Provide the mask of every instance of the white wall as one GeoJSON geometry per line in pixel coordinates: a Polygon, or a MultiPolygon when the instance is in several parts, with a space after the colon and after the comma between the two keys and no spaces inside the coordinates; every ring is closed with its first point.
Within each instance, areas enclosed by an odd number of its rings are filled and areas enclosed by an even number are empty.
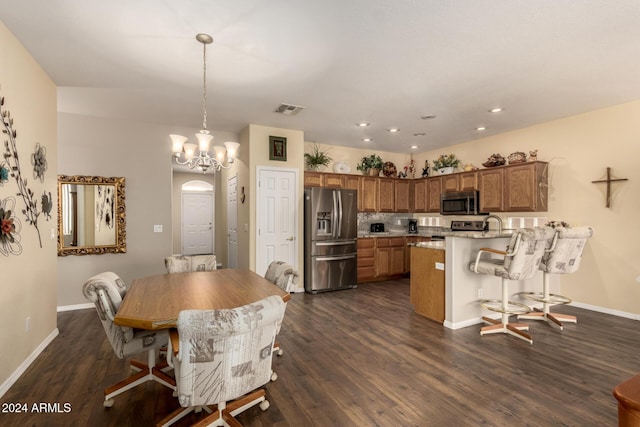
{"type": "MultiPolygon", "coordinates": [[[[16,142],[22,178],[27,179],[29,189],[33,191],[40,213],[37,223],[42,243],[41,248],[35,227],[28,223],[22,211],[26,206],[22,198],[16,194],[19,190],[15,178],[10,177],[0,188],[0,199],[12,198],[16,201],[14,215],[21,224],[20,236],[21,254],[0,255],[0,269],[2,276],[0,287],[0,341],[2,345],[0,352],[0,397],[31,361],[56,334],[56,290],[57,262],[55,232],[56,228],[57,176],[56,87],[52,81],[2,23],[0,23],[0,97],[4,97],[5,104],[3,108],[9,111],[14,122],[13,127],[17,133],[16,142]],[[38,143],[46,149],[47,168],[44,183],[34,179],[30,158],[38,143]],[[44,192],[52,194],[54,206],[49,220],[41,211],[41,197],[44,192]],[[26,332],[26,318],[30,318],[30,330],[26,332]]],[[[4,142],[8,139],[5,134],[2,134],[0,149],[4,152],[4,142]]]]}

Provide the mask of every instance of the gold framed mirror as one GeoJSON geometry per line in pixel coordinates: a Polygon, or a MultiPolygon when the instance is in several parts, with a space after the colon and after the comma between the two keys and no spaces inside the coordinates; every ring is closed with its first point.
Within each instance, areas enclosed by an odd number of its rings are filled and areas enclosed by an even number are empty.
{"type": "Polygon", "coordinates": [[[126,247],[125,177],[76,176],[58,175],[58,256],[77,255],[87,255],[111,253],[126,253],[126,247]]]}

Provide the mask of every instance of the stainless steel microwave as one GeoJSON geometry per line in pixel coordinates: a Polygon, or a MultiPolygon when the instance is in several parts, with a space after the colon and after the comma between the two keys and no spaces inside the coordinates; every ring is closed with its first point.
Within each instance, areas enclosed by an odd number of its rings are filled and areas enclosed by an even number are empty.
{"type": "Polygon", "coordinates": [[[472,191],[454,192],[440,194],[440,215],[478,215],[482,214],[479,207],[479,192],[476,190],[472,191]]]}

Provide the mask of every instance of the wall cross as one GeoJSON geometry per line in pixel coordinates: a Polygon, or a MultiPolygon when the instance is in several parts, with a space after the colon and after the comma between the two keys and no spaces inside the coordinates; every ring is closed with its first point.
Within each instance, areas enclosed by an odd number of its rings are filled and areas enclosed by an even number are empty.
{"type": "Polygon", "coordinates": [[[608,208],[610,207],[611,189],[611,183],[616,182],[622,181],[626,181],[629,179],[623,178],[611,178],[611,168],[607,166],[606,171],[606,179],[600,180],[592,181],[592,183],[606,183],[607,187],[606,192],[606,207],[608,208]]]}

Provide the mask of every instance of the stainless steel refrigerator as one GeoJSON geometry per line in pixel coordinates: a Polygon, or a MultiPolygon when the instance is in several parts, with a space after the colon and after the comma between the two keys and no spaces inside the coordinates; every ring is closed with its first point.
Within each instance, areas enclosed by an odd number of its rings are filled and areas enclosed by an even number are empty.
{"type": "Polygon", "coordinates": [[[312,293],[352,288],[356,287],[357,279],[357,190],[318,188],[306,188],[304,199],[305,228],[304,229],[305,249],[304,283],[305,291],[312,293]]]}

